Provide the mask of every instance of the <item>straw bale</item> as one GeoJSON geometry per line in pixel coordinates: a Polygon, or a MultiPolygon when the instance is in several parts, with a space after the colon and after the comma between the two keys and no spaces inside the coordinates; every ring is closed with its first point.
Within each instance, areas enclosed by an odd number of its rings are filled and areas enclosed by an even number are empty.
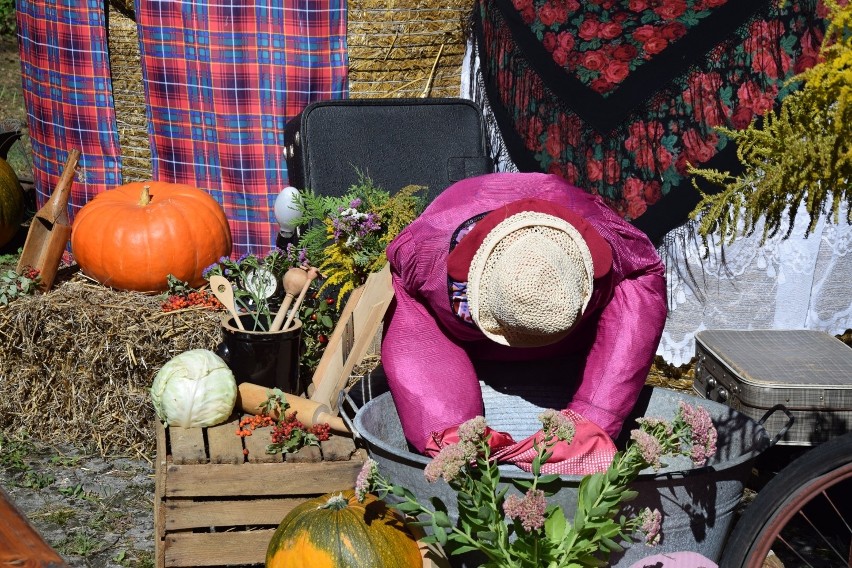
{"type": "Polygon", "coordinates": [[[410,0],[350,0],[348,7],[349,88],[351,97],[457,97],[460,90],[461,65],[465,49],[465,30],[471,3],[466,0],[449,0],[439,6],[424,1],[410,0]]]}
{"type": "Polygon", "coordinates": [[[108,17],[109,41],[109,51],[115,112],[122,158],[121,172],[124,183],[152,179],[151,152],[147,124],[147,119],[137,27],[133,19],[110,3],[108,17]]]}
{"type": "Polygon", "coordinates": [[[23,297],[0,309],[0,371],[0,428],[8,434],[25,432],[34,439],[55,444],[69,443],[83,446],[102,455],[132,455],[142,457],[153,455],[155,442],[153,431],[155,417],[148,390],[158,369],[172,357],[186,350],[198,348],[214,349],[220,338],[220,312],[198,309],[165,313],[161,311],[162,296],[111,290],[78,275],[59,284],[48,294],[23,297]]]}

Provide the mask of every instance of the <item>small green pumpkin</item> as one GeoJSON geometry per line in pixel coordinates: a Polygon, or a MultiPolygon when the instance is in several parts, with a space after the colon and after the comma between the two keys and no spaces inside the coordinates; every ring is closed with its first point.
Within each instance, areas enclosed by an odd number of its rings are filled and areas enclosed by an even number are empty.
{"type": "Polygon", "coordinates": [[[351,490],[333,493],[309,500],[294,508],[282,521],[270,540],[266,557],[266,568],[352,568],[356,567],[385,568],[415,568],[424,565],[415,537],[399,516],[389,509],[385,503],[369,493],[361,504],[351,490]]]}
{"type": "Polygon", "coordinates": [[[23,219],[25,209],[23,189],[17,176],[13,169],[4,159],[0,158],[0,246],[7,244],[16,234],[23,219]]]}

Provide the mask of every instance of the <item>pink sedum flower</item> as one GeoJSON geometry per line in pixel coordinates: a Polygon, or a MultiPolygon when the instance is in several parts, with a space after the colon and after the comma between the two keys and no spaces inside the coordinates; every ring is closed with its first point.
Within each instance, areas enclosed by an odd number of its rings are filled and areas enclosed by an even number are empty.
{"type": "Polygon", "coordinates": [[[716,444],[718,435],[708,411],[700,406],[693,406],[681,401],[680,406],[681,418],[691,431],[691,459],[696,466],[702,466],[706,464],[707,460],[715,454],[717,450],[716,444]]]}
{"type": "Polygon", "coordinates": [[[526,531],[530,532],[541,529],[544,525],[547,504],[544,491],[536,489],[530,489],[523,497],[513,494],[506,497],[503,507],[506,516],[510,518],[519,520],[526,531]]]}
{"type": "Polygon", "coordinates": [[[661,539],[662,513],[657,509],[644,508],[640,513],[639,517],[640,525],[639,529],[645,536],[645,543],[649,546],[653,546],[659,543],[661,539]]]}
{"type": "Polygon", "coordinates": [[[643,459],[655,468],[661,468],[661,463],[660,459],[663,451],[661,443],[656,437],[649,433],[638,429],[631,430],[631,438],[636,444],[643,459]]]}
{"type": "Polygon", "coordinates": [[[487,424],[485,418],[482,416],[478,416],[465,422],[458,427],[458,435],[461,442],[466,442],[477,443],[482,440],[485,433],[487,424]]]}
{"type": "Polygon", "coordinates": [[[443,477],[448,483],[456,479],[466,466],[476,459],[477,453],[476,446],[472,443],[463,441],[456,444],[451,444],[444,447],[424,468],[424,474],[427,480],[432,483],[443,477]]]}
{"type": "Polygon", "coordinates": [[[367,494],[371,489],[373,477],[378,473],[378,465],[376,461],[369,457],[364,463],[356,479],[354,491],[357,499],[359,502],[363,502],[367,494]]]}
{"type": "Polygon", "coordinates": [[[552,409],[548,409],[538,416],[539,422],[541,422],[545,440],[549,440],[554,437],[562,441],[570,443],[574,437],[575,431],[575,426],[564,414],[552,409]]]}

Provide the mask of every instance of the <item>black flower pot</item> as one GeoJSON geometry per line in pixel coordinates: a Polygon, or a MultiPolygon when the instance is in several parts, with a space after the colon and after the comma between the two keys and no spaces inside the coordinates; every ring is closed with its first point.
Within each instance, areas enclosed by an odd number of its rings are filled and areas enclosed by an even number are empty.
{"type": "Polygon", "coordinates": [[[300,320],[294,320],[292,325],[296,327],[287,331],[268,332],[264,331],[249,331],[255,321],[250,313],[239,317],[247,331],[239,330],[234,323],[234,318],[223,319],[222,326],[223,339],[215,351],[228,365],[234,374],[237,384],[246,382],[272,388],[278,388],[287,393],[302,395],[308,386],[302,383],[299,371],[299,362],[302,324],[300,320]]]}

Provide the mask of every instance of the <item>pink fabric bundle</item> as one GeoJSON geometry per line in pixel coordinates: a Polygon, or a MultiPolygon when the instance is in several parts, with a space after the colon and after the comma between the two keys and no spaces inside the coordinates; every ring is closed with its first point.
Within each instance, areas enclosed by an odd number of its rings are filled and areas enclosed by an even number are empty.
{"type": "MultiPolygon", "coordinates": [[[[542,474],[575,475],[583,475],[605,471],[612,462],[616,449],[610,437],[599,427],[572,410],[564,410],[560,412],[573,424],[575,429],[574,437],[570,443],[559,441],[551,448],[552,456],[541,468],[542,474]]],[[[511,435],[488,428],[485,434],[488,438],[492,459],[500,463],[514,464],[525,471],[531,471],[533,461],[538,453],[534,445],[543,446],[546,441],[541,430],[519,442],[515,442],[511,435]]],[[[459,442],[456,426],[439,433],[433,433],[427,444],[425,453],[433,456],[447,445],[459,442]]]]}

